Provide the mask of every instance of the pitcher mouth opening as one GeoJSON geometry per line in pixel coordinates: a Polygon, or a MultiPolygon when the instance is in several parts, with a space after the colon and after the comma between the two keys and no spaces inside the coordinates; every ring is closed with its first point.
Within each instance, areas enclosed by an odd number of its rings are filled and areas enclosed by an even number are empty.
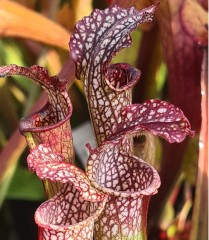
{"type": "Polygon", "coordinates": [[[110,88],[115,91],[120,92],[127,90],[134,86],[138,81],[140,77],[141,73],[138,69],[134,68],[129,64],[125,63],[116,63],[109,65],[105,64],[104,67],[105,76],[105,80],[110,88]]]}
{"type": "Polygon", "coordinates": [[[102,211],[106,202],[106,199],[100,202],[92,202],[85,200],[80,196],[79,191],[72,187],[71,185],[69,190],[69,186],[67,185],[62,188],[68,192],[67,195],[72,195],[71,197],[69,196],[69,202],[64,202],[67,200],[63,198],[63,193],[61,191],[52,198],[41,204],[38,208],[35,213],[35,222],[40,228],[58,231],[65,231],[70,230],[74,228],[81,228],[87,226],[95,221],[102,211]],[[65,218],[65,214],[61,212],[58,215],[58,209],[63,207],[64,204],[71,204],[70,201],[74,198],[74,204],[72,204],[72,209],[68,206],[67,210],[68,214],[65,218]],[[83,211],[84,214],[77,214],[83,210],[81,209],[89,209],[89,212],[83,211]],[[76,214],[78,215],[76,219],[76,214]],[[53,215],[54,213],[54,217],[52,217],[53,215]]]}
{"type": "Polygon", "coordinates": [[[106,146],[102,150],[100,146],[99,150],[95,149],[95,153],[91,154],[88,160],[87,165],[87,174],[92,184],[99,190],[105,193],[117,196],[128,197],[134,197],[142,195],[151,195],[156,194],[158,189],[160,185],[160,179],[159,175],[156,170],[147,163],[140,159],[132,155],[115,150],[114,154],[108,154],[108,149],[106,146]]]}
{"type": "Polygon", "coordinates": [[[47,110],[48,110],[49,105],[48,101],[40,110],[22,119],[21,120],[19,126],[20,131],[23,135],[26,132],[38,132],[51,130],[57,128],[69,120],[72,114],[72,110],[69,109],[69,112],[62,117],[62,119],[58,119],[54,118],[53,121],[50,122],[47,110]],[[38,123],[39,121],[39,125],[38,123]]]}

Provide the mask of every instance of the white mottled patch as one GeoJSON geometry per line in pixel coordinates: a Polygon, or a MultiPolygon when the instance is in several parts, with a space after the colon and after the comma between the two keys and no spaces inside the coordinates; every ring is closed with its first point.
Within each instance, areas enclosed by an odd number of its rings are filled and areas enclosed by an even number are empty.
{"type": "Polygon", "coordinates": [[[98,86],[98,82],[97,78],[93,78],[93,80],[92,81],[94,86],[98,86]]]}
{"type": "Polygon", "coordinates": [[[146,107],[143,107],[140,112],[141,113],[145,112],[147,109],[146,107]]]}
{"type": "Polygon", "coordinates": [[[91,29],[94,30],[96,29],[96,27],[95,23],[92,23],[91,25],[91,29]]]}
{"type": "MultiPolygon", "coordinates": [[[[85,44],[86,48],[86,50],[88,50],[92,48],[92,46],[91,42],[89,42],[85,44]]],[[[89,58],[88,56],[87,58],[89,58]]]]}
{"type": "Polygon", "coordinates": [[[127,227],[123,229],[123,233],[125,236],[128,235],[129,231],[129,228],[127,227]]]}
{"type": "Polygon", "coordinates": [[[84,32],[82,33],[81,34],[82,38],[85,39],[86,39],[86,33],[84,32]]]}
{"type": "Polygon", "coordinates": [[[165,108],[160,108],[156,111],[159,113],[164,113],[168,110],[165,108]]]}
{"type": "Polygon", "coordinates": [[[94,61],[96,64],[99,63],[100,59],[99,55],[98,57],[97,55],[94,61]]]}
{"type": "Polygon", "coordinates": [[[99,99],[98,101],[99,105],[104,105],[104,103],[103,99],[99,99]]]}
{"type": "Polygon", "coordinates": [[[97,16],[97,21],[101,21],[102,19],[102,17],[99,13],[97,16]]]}
{"type": "Polygon", "coordinates": [[[151,110],[150,113],[150,115],[154,115],[156,112],[157,111],[151,110]]]}
{"type": "Polygon", "coordinates": [[[79,28],[80,30],[84,31],[85,29],[84,25],[80,25],[79,28]]]}
{"type": "Polygon", "coordinates": [[[132,120],[133,115],[130,113],[128,113],[127,116],[128,119],[131,120],[132,120]]]}
{"type": "Polygon", "coordinates": [[[107,21],[111,20],[111,18],[112,17],[108,16],[106,18],[107,21]]]}
{"type": "Polygon", "coordinates": [[[104,24],[105,29],[106,28],[110,27],[110,24],[106,22],[104,24]]]}
{"type": "Polygon", "coordinates": [[[80,38],[79,34],[75,33],[74,36],[77,40],[78,39],[80,38]]]}
{"type": "Polygon", "coordinates": [[[105,115],[108,119],[111,115],[111,111],[109,109],[105,114],[105,115]]]}

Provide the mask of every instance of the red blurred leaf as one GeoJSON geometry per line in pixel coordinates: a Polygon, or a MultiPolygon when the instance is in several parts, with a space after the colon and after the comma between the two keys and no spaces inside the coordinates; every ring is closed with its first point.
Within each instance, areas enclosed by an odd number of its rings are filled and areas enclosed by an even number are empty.
{"type": "Polygon", "coordinates": [[[134,6],[134,5],[136,1],[137,0],[112,0],[108,2],[111,2],[109,3],[115,4],[123,8],[127,8],[133,6],[134,6]]]}
{"type": "MultiPolygon", "coordinates": [[[[196,43],[188,36],[184,32],[181,26],[179,17],[182,0],[168,1],[160,3],[156,16],[158,20],[160,27],[165,59],[168,67],[168,81],[169,101],[176,106],[180,108],[188,119],[193,129],[198,132],[200,128],[201,117],[200,110],[200,83],[201,61],[202,55],[200,50],[196,43]]],[[[151,203],[150,206],[150,222],[152,225],[150,229],[150,239],[156,239],[156,235],[155,231],[157,223],[160,217],[161,211],[165,204],[165,202],[180,171],[183,155],[187,142],[185,142],[178,145],[176,144],[168,145],[170,144],[164,144],[164,148],[160,174],[162,183],[159,193],[151,203]],[[156,210],[156,204],[158,207],[156,210]]]]}
{"type": "Polygon", "coordinates": [[[168,69],[168,81],[169,101],[173,104],[181,109],[190,122],[192,127],[195,131],[199,131],[201,118],[200,115],[200,81],[201,61],[202,55],[200,50],[190,37],[185,34],[181,26],[179,17],[180,13],[180,7],[183,0],[177,0],[173,1],[169,1],[164,3],[159,6],[156,16],[160,25],[161,34],[164,51],[164,54],[168,69]]]}
{"type": "Polygon", "coordinates": [[[180,21],[185,32],[191,37],[194,42],[196,42],[202,46],[208,46],[208,14],[198,2],[191,0],[184,0],[181,7],[180,12],[180,21]]]}
{"type": "Polygon", "coordinates": [[[201,103],[202,117],[202,121],[200,135],[199,148],[198,171],[196,187],[195,199],[193,213],[192,223],[192,227],[190,237],[191,240],[202,239],[207,239],[208,235],[208,49],[204,49],[204,56],[202,64],[201,85],[201,92],[202,96],[201,103]]]}

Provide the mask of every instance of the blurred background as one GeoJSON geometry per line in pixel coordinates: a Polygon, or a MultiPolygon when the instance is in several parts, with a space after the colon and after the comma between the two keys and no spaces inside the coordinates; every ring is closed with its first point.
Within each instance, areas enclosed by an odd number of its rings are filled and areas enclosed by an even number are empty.
{"type": "MultiPolygon", "coordinates": [[[[156,98],[168,101],[181,108],[184,112],[196,134],[194,138],[187,138],[182,144],[167,144],[161,139],[155,139],[156,153],[151,164],[160,172],[162,184],[158,194],[151,199],[148,217],[148,239],[171,240],[207,240],[208,179],[207,146],[207,93],[207,45],[207,1],[181,0],[161,0],[156,13],[156,21],[152,24],[143,24],[132,34],[133,42],[131,47],[123,50],[114,58],[113,62],[127,62],[140,69],[142,73],[140,81],[133,89],[133,103],[140,103],[147,99],[156,98]],[[201,33],[197,31],[188,34],[187,28],[197,25],[201,33]],[[205,147],[199,150],[199,142],[205,147]],[[193,19],[202,19],[198,24],[193,19]]],[[[141,9],[155,2],[150,0],[130,0],[126,1],[90,0],[0,0],[0,65],[16,64],[22,66],[40,65],[47,68],[52,76],[58,74],[69,57],[68,43],[76,22],[84,16],[88,15],[96,8],[103,9],[114,3],[124,7],[135,5],[137,9],[141,9]]],[[[29,152],[24,139],[19,133],[18,126],[18,121],[45,103],[40,99],[41,93],[40,87],[30,80],[22,77],[0,78],[0,240],[37,240],[37,229],[33,217],[35,210],[45,199],[41,181],[27,170],[26,158],[29,152]]],[[[73,105],[73,114],[70,120],[72,124],[77,163],[84,169],[87,156],[85,144],[89,142],[94,145],[94,138],[91,129],[87,106],[81,82],[75,79],[68,91],[73,105]]],[[[146,146],[146,138],[135,139],[141,147],[146,146]]],[[[74,73],[70,69],[68,75],[74,73]]]]}

